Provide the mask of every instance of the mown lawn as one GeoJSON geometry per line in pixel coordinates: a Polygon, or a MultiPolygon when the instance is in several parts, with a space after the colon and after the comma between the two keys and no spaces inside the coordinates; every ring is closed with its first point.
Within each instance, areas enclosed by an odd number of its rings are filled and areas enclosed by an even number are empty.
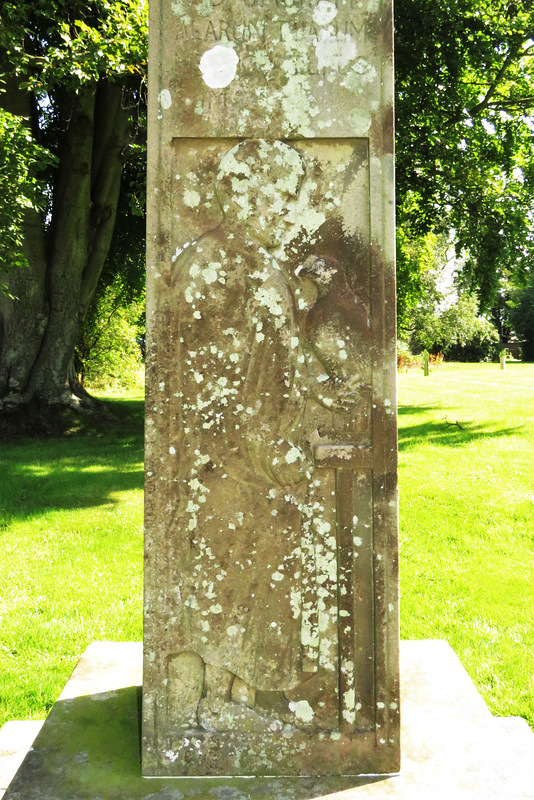
{"type": "MultiPolygon", "coordinates": [[[[534,516],[534,365],[511,364],[502,373],[497,365],[443,365],[425,378],[420,371],[399,375],[402,638],[447,637],[495,715],[523,715],[534,726],[534,516]]],[[[142,638],[142,398],[132,397],[113,401],[125,410],[125,421],[103,432],[74,432],[65,439],[25,440],[0,445],[0,725],[7,719],[44,717],[88,643],[100,639],[133,640],[142,638]]]]}
{"type": "Polygon", "coordinates": [[[521,715],[534,725],[534,364],[509,363],[504,372],[495,364],[443,365],[425,378],[420,371],[399,375],[399,429],[401,545],[401,634],[403,638],[447,638],[495,715],[521,715]]]}
{"type": "Polygon", "coordinates": [[[55,700],[82,652],[93,640],[139,640],[142,635],[141,597],[142,593],[143,402],[141,397],[119,401],[125,417],[122,423],[107,425],[105,433],[95,431],[75,432],[63,439],[30,439],[0,444],[0,726],[8,719],[43,718],[55,700]]]}

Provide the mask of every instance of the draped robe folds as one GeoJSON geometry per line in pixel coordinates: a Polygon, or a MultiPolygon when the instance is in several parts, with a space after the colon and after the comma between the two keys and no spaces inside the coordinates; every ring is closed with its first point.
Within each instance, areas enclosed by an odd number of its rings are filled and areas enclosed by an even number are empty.
{"type": "Polygon", "coordinates": [[[160,557],[169,565],[162,590],[172,599],[165,622],[171,643],[170,653],[196,652],[206,663],[229,671],[257,690],[282,691],[298,686],[300,666],[301,540],[301,508],[306,496],[308,463],[298,445],[300,421],[305,403],[304,369],[292,293],[284,274],[268,251],[227,231],[223,224],[182,251],[171,270],[160,322],[168,328],[167,348],[156,356],[164,380],[159,387],[170,407],[166,433],[169,454],[163,480],[167,482],[167,512],[173,523],[160,557]]]}

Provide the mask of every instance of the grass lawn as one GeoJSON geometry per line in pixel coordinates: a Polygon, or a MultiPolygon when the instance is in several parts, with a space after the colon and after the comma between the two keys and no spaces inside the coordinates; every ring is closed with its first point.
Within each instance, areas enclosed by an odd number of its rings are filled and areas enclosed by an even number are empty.
{"type": "Polygon", "coordinates": [[[43,718],[62,689],[80,654],[94,640],[139,640],[142,636],[142,601],[143,401],[140,396],[118,401],[126,414],[123,423],[109,426],[105,434],[94,432],[73,433],[65,439],[30,439],[0,444],[0,726],[9,719],[43,718]]]}
{"type": "Polygon", "coordinates": [[[521,715],[534,725],[534,364],[508,363],[504,372],[495,364],[442,365],[425,378],[420,371],[399,375],[399,435],[401,546],[401,636],[408,639],[433,637],[447,638],[495,715],[521,715]]]}
{"type": "MultiPolygon", "coordinates": [[[[497,365],[443,365],[425,378],[420,371],[399,375],[402,638],[447,637],[495,714],[524,716],[534,726],[534,469],[534,365],[510,364],[503,373],[497,365]]],[[[65,439],[27,440],[0,445],[0,724],[9,719],[43,717],[61,690],[78,657],[90,642],[101,639],[134,640],[142,638],[142,398],[131,397],[113,401],[125,410],[126,422],[111,427],[104,435],[93,431],[73,433],[65,439]]]]}

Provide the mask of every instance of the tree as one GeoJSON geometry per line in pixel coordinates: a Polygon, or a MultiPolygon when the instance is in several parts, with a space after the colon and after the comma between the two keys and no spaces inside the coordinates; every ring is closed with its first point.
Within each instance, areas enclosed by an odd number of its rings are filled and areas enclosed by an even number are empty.
{"type": "Polygon", "coordinates": [[[410,241],[402,230],[399,237],[401,243],[403,256],[411,267],[411,274],[417,276],[418,283],[417,300],[414,295],[406,305],[399,332],[402,339],[409,344],[413,352],[418,353],[426,350],[435,354],[440,353],[451,360],[470,361],[488,360],[495,356],[498,351],[499,336],[493,323],[479,312],[476,295],[464,290],[460,287],[463,264],[458,264],[451,255],[450,239],[444,234],[427,233],[410,241]]]}
{"type": "Polygon", "coordinates": [[[434,274],[439,268],[437,261],[441,266],[445,257],[446,245],[446,236],[430,232],[424,235],[412,236],[409,223],[397,229],[397,322],[398,336],[400,340],[406,339],[414,329],[415,323],[414,319],[420,308],[426,306],[433,309],[436,302],[436,295],[434,274]]]}
{"type": "Polygon", "coordinates": [[[523,359],[530,361],[534,361],[534,276],[530,276],[530,279],[526,285],[519,287],[510,290],[507,311],[507,320],[515,332],[518,337],[524,340],[523,349],[523,359]]]}
{"type": "MultiPolygon", "coordinates": [[[[74,347],[98,282],[112,238],[123,165],[132,148],[134,129],[142,124],[146,55],[146,0],[17,0],[0,6],[0,167],[4,167],[0,242],[1,284],[8,284],[8,294],[0,298],[0,406],[13,406],[33,398],[46,404],[89,402],[77,380],[73,362],[74,347]],[[8,158],[16,147],[17,159],[8,158]]],[[[396,0],[397,157],[399,225],[399,306],[402,318],[419,298],[424,264],[409,253],[413,242],[432,231],[453,230],[458,254],[464,257],[463,279],[485,309],[496,300],[503,275],[522,281],[534,267],[534,161],[532,157],[534,88],[530,67],[534,51],[534,0],[396,0]]]]}
{"type": "Polygon", "coordinates": [[[441,353],[448,359],[458,361],[483,361],[495,358],[499,350],[499,337],[497,331],[489,320],[478,312],[476,296],[463,293],[445,309],[421,307],[415,317],[415,325],[411,340],[412,348],[419,353],[424,349],[434,353],[441,353]]]}
{"type": "Polygon", "coordinates": [[[43,203],[31,201],[31,192],[24,192],[14,248],[18,268],[5,271],[10,296],[0,298],[0,403],[5,409],[32,400],[45,405],[78,405],[91,402],[78,382],[73,362],[74,348],[110,247],[116,217],[122,170],[134,142],[136,128],[142,120],[146,63],[146,0],[75,2],[71,0],[21,0],[3,3],[0,12],[0,77],[4,82],[0,96],[0,108],[22,121],[29,154],[24,156],[29,183],[41,181],[43,203]],[[47,160],[36,157],[44,149],[54,157],[47,160]]]}
{"type": "MultiPolygon", "coordinates": [[[[397,169],[398,221],[401,229],[408,227],[410,239],[434,230],[452,230],[455,234],[457,255],[464,258],[463,280],[466,286],[477,293],[481,308],[488,308],[496,301],[503,276],[524,275],[534,268],[534,188],[533,127],[530,111],[534,105],[534,77],[530,72],[534,51],[534,10],[532,0],[396,0],[397,169]]],[[[402,285],[404,273],[398,275],[402,285]]]]}

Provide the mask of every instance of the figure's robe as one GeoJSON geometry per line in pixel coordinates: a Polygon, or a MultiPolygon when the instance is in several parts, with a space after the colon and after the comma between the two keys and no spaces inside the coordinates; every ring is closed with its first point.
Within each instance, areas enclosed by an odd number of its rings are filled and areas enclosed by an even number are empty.
{"type": "Polygon", "coordinates": [[[173,603],[164,603],[168,656],[194,651],[207,664],[226,669],[257,690],[284,691],[299,684],[300,658],[301,546],[301,509],[306,493],[306,461],[298,446],[299,424],[306,397],[299,371],[303,366],[293,298],[287,279],[269,252],[250,242],[239,241],[223,225],[180,252],[171,272],[159,325],[167,327],[165,351],[154,354],[162,379],[160,390],[168,407],[165,451],[169,453],[161,474],[165,485],[155,489],[168,493],[167,513],[172,522],[164,545],[152,557],[159,561],[156,571],[161,577],[161,590],[173,603]]]}

